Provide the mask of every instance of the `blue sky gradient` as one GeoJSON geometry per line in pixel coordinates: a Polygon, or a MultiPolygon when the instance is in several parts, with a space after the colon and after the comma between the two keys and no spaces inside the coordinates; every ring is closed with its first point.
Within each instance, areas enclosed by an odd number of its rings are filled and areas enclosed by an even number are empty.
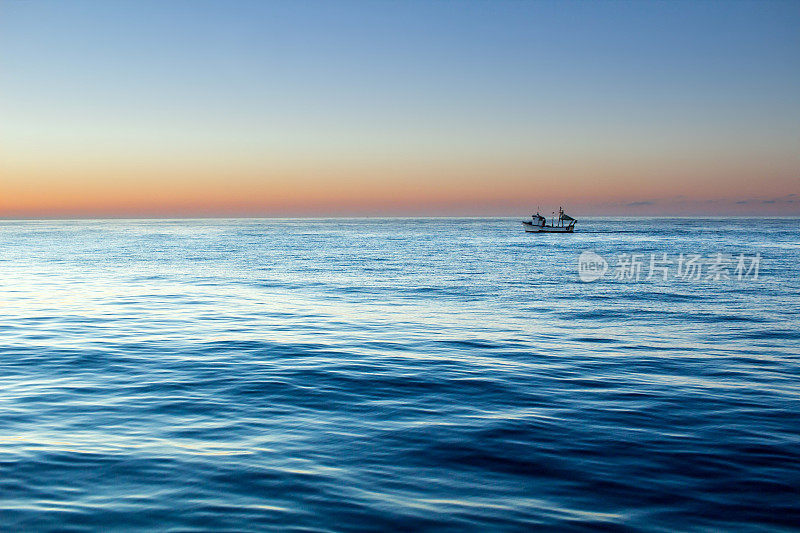
{"type": "MultiPolygon", "coordinates": [[[[95,204],[63,204],[65,213],[146,212],[148,206],[117,201],[112,184],[136,181],[145,188],[172,182],[176,200],[195,174],[212,199],[221,179],[240,194],[219,207],[220,213],[264,214],[326,209],[332,212],[516,213],[526,203],[571,202],[585,211],[687,212],[716,201],[720,212],[737,212],[751,200],[757,202],[800,192],[800,2],[417,2],[5,1],[0,4],[0,136],[10,191],[21,191],[19,203],[7,198],[0,208],[9,214],[38,212],[30,186],[57,191],[76,185],[98,193],[95,204]],[[321,200],[305,205],[303,191],[342,188],[370,192],[353,204],[345,195],[329,205],[321,200]],[[299,179],[306,187],[292,196],[290,184],[299,179]],[[210,169],[225,169],[216,179],[210,169]]],[[[191,201],[174,213],[213,212],[216,207],[191,190],[191,201]]],[[[43,213],[60,212],[58,199],[48,198],[38,209],[43,213]]],[[[798,207],[761,204],[776,213],[796,213],[798,207]]],[[[170,213],[166,198],[156,209],[170,213]]],[[[121,185],[117,195],[131,197],[121,185]]]]}

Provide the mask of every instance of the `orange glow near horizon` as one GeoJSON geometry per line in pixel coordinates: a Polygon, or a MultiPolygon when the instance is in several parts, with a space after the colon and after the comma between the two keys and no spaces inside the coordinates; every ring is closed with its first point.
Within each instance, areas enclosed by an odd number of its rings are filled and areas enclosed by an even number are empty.
{"type": "Polygon", "coordinates": [[[65,164],[57,171],[48,165],[0,165],[3,175],[0,217],[13,217],[228,216],[430,215],[520,215],[536,207],[570,206],[571,211],[591,214],[678,214],[706,211],[709,202],[715,202],[715,214],[798,214],[793,192],[798,189],[796,179],[773,176],[767,189],[762,180],[753,178],[763,167],[758,161],[749,166],[711,164],[677,165],[664,162],[652,165],[657,171],[606,162],[606,169],[591,161],[569,165],[549,164],[510,165],[496,162],[451,163],[329,164],[278,164],[224,169],[224,165],[142,165],[98,163],[93,165],[65,164]],[[787,198],[783,204],[769,201],[773,198],[787,198]]]}

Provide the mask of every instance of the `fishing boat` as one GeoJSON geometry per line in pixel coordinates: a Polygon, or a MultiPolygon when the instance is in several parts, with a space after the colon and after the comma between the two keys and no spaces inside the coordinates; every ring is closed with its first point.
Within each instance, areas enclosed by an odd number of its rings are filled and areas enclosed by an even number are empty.
{"type": "Polygon", "coordinates": [[[560,207],[557,220],[554,218],[551,224],[547,224],[547,219],[539,214],[539,212],[532,216],[530,221],[522,221],[525,231],[529,233],[573,233],[576,220],[568,215],[560,207]]]}

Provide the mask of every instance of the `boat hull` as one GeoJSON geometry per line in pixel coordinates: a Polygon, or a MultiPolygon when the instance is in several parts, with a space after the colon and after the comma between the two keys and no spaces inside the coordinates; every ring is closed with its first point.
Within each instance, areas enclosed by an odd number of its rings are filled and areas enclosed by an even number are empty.
{"type": "Polygon", "coordinates": [[[554,226],[546,225],[542,226],[531,224],[533,223],[522,221],[526,233],[573,233],[574,229],[574,225],[566,226],[554,226]]]}

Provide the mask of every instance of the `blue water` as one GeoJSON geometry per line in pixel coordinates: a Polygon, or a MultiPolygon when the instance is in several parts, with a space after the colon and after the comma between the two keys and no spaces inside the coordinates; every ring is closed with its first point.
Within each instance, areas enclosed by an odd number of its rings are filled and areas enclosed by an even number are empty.
{"type": "Polygon", "coordinates": [[[517,219],[333,219],[323,220],[0,221],[0,529],[39,531],[152,530],[187,531],[531,530],[790,530],[800,525],[800,219],[580,219],[575,235],[525,235],[517,219]],[[594,251],[611,262],[621,253],[692,254],[761,257],[758,276],[723,279],[614,279],[612,272],[589,284],[578,279],[577,260],[582,251],[594,251]]]}

